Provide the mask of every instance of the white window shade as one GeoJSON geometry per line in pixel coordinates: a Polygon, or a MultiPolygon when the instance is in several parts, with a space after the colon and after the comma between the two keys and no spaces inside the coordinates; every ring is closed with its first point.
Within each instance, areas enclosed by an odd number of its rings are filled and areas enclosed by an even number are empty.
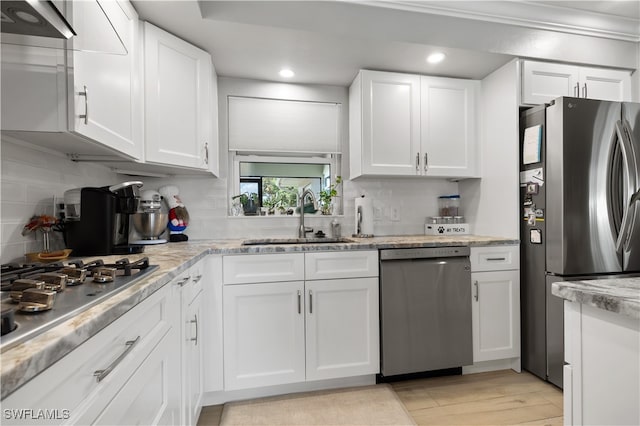
{"type": "Polygon", "coordinates": [[[267,152],[330,153],[340,153],[339,120],[341,104],[241,97],[230,97],[228,99],[229,141],[229,150],[236,151],[267,152]]]}

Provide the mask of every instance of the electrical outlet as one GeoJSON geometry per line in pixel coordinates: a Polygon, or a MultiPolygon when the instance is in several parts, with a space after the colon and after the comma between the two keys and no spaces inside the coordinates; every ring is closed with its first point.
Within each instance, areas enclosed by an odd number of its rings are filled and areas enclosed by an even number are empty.
{"type": "Polygon", "coordinates": [[[400,216],[399,209],[396,207],[391,207],[391,220],[394,221],[398,221],[400,220],[400,216]]]}

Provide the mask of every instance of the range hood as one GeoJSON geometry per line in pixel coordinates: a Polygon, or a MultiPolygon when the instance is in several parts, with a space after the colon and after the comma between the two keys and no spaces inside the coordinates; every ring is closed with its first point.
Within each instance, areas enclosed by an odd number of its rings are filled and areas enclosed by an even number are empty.
{"type": "Polygon", "coordinates": [[[11,1],[1,0],[0,29],[2,33],[1,44],[54,49],[126,55],[127,51],[108,17],[100,4],[100,0],[85,0],[81,1],[61,0],[21,0],[11,1]]]}
{"type": "Polygon", "coordinates": [[[73,29],[62,14],[51,1],[26,0],[20,1],[7,1],[3,0],[1,3],[1,23],[0,28],[3,33],[7,33],[65,39],[68,39],[77,34],[73,29]]]}

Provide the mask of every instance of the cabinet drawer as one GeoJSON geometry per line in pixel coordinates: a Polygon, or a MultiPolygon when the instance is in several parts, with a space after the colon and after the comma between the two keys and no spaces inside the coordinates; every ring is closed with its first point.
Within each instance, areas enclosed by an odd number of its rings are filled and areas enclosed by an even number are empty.
{"type": "Polygon", "coordinates": [[[379,275],[378,258],[378,251],[331,251],[333,252],[310,253],[305,253],[305,280],[367,277],[376,277],[379,275]]]}
{"type": "Polygon", "coordinates": [[[69,409],[72,424],[82,419],[89,422],[93,415],[97,415],[113,396],[124,384],[171,327],[170,318],[171,307],[169,286],[165,286],[59,361],[3,400],[3,408],[52,408],[69,409]],[[99,382],[94,375],[98,370],[104,370],[113,365],[114,369],[99,382]],[[117,359],[128,351],[120,360],[117,359]]]}
{"type": "Polygon", "coordinates": [[[471,247],[470,252],[470,259],[472,272],[503,270],[512,270],[519,269],[519,245],[506,245],[504,246],[471,247]]]}
{"type": "Polygon", "coordinates": [[[183,299],[189,305],[202,290],[204,277],[203,274],[203,262],[201,261],[189,269],[183,279],[188,277],[189,278],[187,282],[183,287],[183,299]]]}
{"type": "Polygon", "coordinates": [[[304,253],[287,253],[284,254],[231,255],[233,256],[223,256],[223,281],[224,285],[231,284],[257,283],[264,282],[293,281],[304,279],[304,253]]]}

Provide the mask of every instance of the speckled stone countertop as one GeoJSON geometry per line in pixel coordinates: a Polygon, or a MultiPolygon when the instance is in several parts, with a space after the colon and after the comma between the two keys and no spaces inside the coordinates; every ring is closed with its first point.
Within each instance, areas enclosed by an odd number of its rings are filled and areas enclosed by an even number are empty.
{"type": "MultiPolygon", "coordinates": [[[[366,238],[346,238],[341,243],[243,245],[241,239],[229,240],[197,240],[181,243],[172,243],[145,247],[144,254],[127,256],[132,261],[148,255],[151,264],[160,265],[158,269],[131,286],[65,322],[58,325],[26,342],[1,352],[0,373],[1,391],[0,398],[4,398],[25,383],[50,366],[84,342],[184,271],[209,254],[271,253],[286,252],[342,250],[356,250],[451,246],[484,246],[518,244],[518,240],[495,237],[469,235],[459,236],[418,236],[393,236],[366,238]]],[[[100,256],[107,263],[114,262],[124,256],[100,256]]],[[[87,257],[83,261],[90,261],[98,257],[87,257]]]]}
{"type": "Polygon", "coordinates": [[[592,280],[556,282],[552,284],[552,294],[559,297],[572,301],[588,305],[604,310],[616,313],[640,320],[640,277],[633,277],[631,278],[619,278],[592,280]]]}

